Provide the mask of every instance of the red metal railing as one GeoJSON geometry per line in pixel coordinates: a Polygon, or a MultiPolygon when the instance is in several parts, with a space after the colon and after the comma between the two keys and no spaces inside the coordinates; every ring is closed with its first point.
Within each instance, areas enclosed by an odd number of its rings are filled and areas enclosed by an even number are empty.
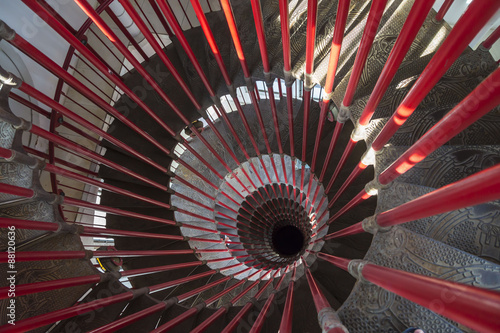
{"type": "MultiPolygon", "coordinates": [[[[260,0],[251,0],[253,16],[279,153],[281,156],[283,179],[272,155],[274,153],[259,103],[263,102],[252,77],[255,75],[248,65],[230,0],[220,2],[279,189],[269,190],[264,186],[272,181],[200,1],[190,0],[222,77],[267,179],[262,178],[238,135],[218,95],[204,72],[178,21],[185,19],[191,29],[196,24],[187,16],[190,9],[179,3],[183,17],[177,17],[166,0],[148,0],[155,19],[146,15],[143,7],[125,0],[118,0],[197,111],[204,114],[203,105],[164,52],[165,46],[158,33],[160,25],[170,38],[176,37],[213,101],[214,112],[227,125],[259,183],[254,182],[251,173],[242,169],[248,187],[207,139],[193,128],[192,120],[176,105],[126,46],[132,44],[144,60],[150,58],[109,7],[111,0],[100,0],[95,10],[86,0],[74,0],[89,17],[78,31],[44,1],[22,0],[71,45],[63,66],[57,64],[17,33],[8,41],[58,78],[55,97],[51,98],[23,81],[17,89],[51,108],[52,113],[12,92],[9,96],[51,120],[49,131],[34,125],[28,131],[50,141],[48,154],[26,146],[26,152],[48,160],[42,169],[50,174],[53,193],[1,183],[0,192],[18,197],[59,203],[61,212],[69,212],[68,205],[121,216],[201,231],[215,239],[98,227],[84,222],[72,224],[0,218],[0,228],[12,227],[49,233],[77,232],[82,237],[133,237],[225,245],[224,249],[149,250],[149,251],[18,251],[16,261],[71,260],[110,257],[170,256],[209,253],[227,257],[124,270],[119,275],[127,278],[241,258],[240,263],[81,304],[15,322],[16,327],[2,327],[5,332],[31,330],[120,302],[129,301],[147,293],[153,293],[211,276],[221,271],[244,266],[232,276],[247,274],[230,287],[202,301],[156,329],[154,332],[164,332],[191,318],[207,306],[227,295],[258,274],[259,278],[231,298],[230,301],[201,323],[192,332],[203,332],[267,277],[269,280],[260,287],[254,298],[259,299],[275,279],[281,275],[249,332],[260,331],[289,269],[291,273],[279,332],[291,332],[295,282],[298,265],[304,263],[306,278],[311,291],[322,329],[327,332],[346,332],[313,277],[304,260],[281,266],[256,264],[255,257],[279,258],[262,235],[276,221],[287,219],[298,225],[307,218],[311,220],[312,239],[348,211],[409,170],[426,157],[499,104],[500,71],[498,69],[402,155],[377,178],[319,228],[319,222],[329,213],[328,209],[320,214],[312,211],[328,200],[326,195],[313,207],[321,188],[319,184],[311,197],[311,184],[305,184],[309,119],[311,114],[318,4],[316,0],[308,0],[305,53],[301,161],[298,162],[295,147],[291,34],[288,1],[279,1],[293,193],[290,192],[273,85],[273,71],[266,42],[265,25],[260,0]],[[121,91],[202,163],[217,179],[225,178],[205,157],[198,152],[118,77],[126,59],[245,191],[240,192],[230,183],[231,193],[220,193],[233,204],[236,204],[244,214],[227,204],[220,202],[225,211],[219,211],[197,198],[174,192],[166,186],[104,157],[96,151],[101,147],[101,138],[167,175],[168,168],[114,137],[106,128],[116,118],[215,190],[220,190],[207,176],[179,157],[111,105],[121,91]],[[92,195],[98,188],[165,209],[172,209],[196,220],[226,228],[223,231],[112,207],[68,196],[59,196],[59,186],[80,194],[92,195]],[[56,157],[56,152],[65,151],[85,162],[105,165],[163,191],[168,191],[198,209],[195,212],[100,181],[97,171],[56,157]],[[94,82],[69,63],[74,55],[96,73],[107,86],[94,82]],[[64,82],[87,99],[100,111],[95,112],[63,91],[64,82]],[[61,95],[77,105],[100,124],[98,126],[59,102],[61,95]],[[62,121],[62,127],[87,140],[89,147],[58,135],[58,122],[62,121]],[[122,41],[101,16],[104,11],[125,37],[122,41]],[[107,63],[95,48],[106,48],[115,59],[107,63]],[[294,201],[311,205],[300,217],[294,201]],[[297,184],[296,163],[301,163],[300,184],[297,184]],[[78,80],[67,71],[71,69],[87,81],[78,80]],[[241,206],[235,199],[247,199],[248,206],[241,206]],[[93,48],[84,33],[92,32],[93,48]],[[254,246],[242,253],[241,246],[254,246]],[[201,211],[211,212],[210,218],[201,214],[201,211]],[[260,207],[266,214],[256,213],[260,207]]],[[[445,290],[457,297],[439,314],[479,331],[492,331],[500,325],[495,314],[499,312],[500,296],[494,292],[319,253],[318,257],[418,304],[429,307],[432,296],[445,290]]],[[[328,202],[329,210],[373,160],[372,153],[379,153],[500,6],[496,0],[475,0],[454,27],[363,158],[328,202]]],[[[495,166],[310,243],[372,231],[500,198],[500,166],[495,166]]],[[[322,165],[318,165],[318,155],[332,93],[349,12],[350,0],[339,0],[329,62],[311,161],[311,180],[321,167],[318,179],[322,184],[344,124],[350,117],[349,109],[368,58],[387,0],[373,0],[341,106],[340,112],[322,165]]],[[[415,1],[348,143],[324,191],[329,193],[359,139],[366,139],[364,132],[435,1],[415,1]]],[[[113,332],[231,280],[229,275],[95,329],[92,332],[113,332]]],[[[111,277],[108,273],[16,285],[17,296],[84,285],[93,285],[111,277]]],[[[208,116],[204,119],[235,164],[242,164],[214,122],[208,116]]],[[[215,202],[214,197],[195,185],[187,176],[175,175],[174,181],[215,202]]],[[[233,332],[254,304],[248,301],[222,332],[233,332]]],[[[19,158],[19,151],[0,148],[0,157],[6,160],[19,158]]],[[[445,0],[435,19],[442,20],[453,1],[445,0]]],[[[498,28],[482,44],[488,50],[499,37],[498,28]]],[[[0,298],[8,298],[8,287],[0,288],[0,298]]],[[[281,78],[277,77],[280,100],[282,96],[281,78]]],[[[0,262],[8,262],[7,252],[0,255],[0,262]]],[[[299,83],[295,86],[295,96],[301,90],[299,83]]],[[[99,216],[91,213],[80,213],[91,217],[99,216]]]]}
{"type": "Polygon", "coordinates": [[[483,332],[495,332],[500,324],[500,320],[496,314],[500,309],[500,293],[476,287],[407,272],[380,266],[367,262],[355,261],[328,255],[320,254],[320,258],[326,260],[358,277],[375,284],[389,291],[416,303],[475,330],[483,332]],[[447,300],[440,300],[436,295],[442,295],[445,291],[447,300]],[[439,309],[435,306],[437,301],[441,301],[439,309]]]}

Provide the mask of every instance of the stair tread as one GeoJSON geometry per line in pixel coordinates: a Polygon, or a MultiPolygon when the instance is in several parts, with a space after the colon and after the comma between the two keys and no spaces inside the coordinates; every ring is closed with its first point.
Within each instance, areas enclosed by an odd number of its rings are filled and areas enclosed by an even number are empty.
{"type": "MultiPolygon", "coordinates": [[[[495,262],[500,262],[500,248],[493,239],[495,239],[494,235],[500,228],[500,200],[461,209],[405,223],[403,227],[461,250],[488,260],[495,262]]],[[[428,193],[434,190],[433,188],[397,182],[394,182],[388,189],[384,189],[379,192],[377,212],[379,213],[398,206],[428,193]]]]}
{"type": "MultiPolygon", "coordinates": [[[[478,172],[496,164],[500,162],[500,146],[486,145],[472,145],[452,146],[446,145],[439,148],[404,174],[399,177],[397,181],[425,186],[439,188],[478,172]]],[[[409,148],[404,146],[386,146],[382,154],[376,154],[375,174],[379,174],[409,148]]]]}
{"type": "MultiPolygon", "coordinates": [[[[364,259],[379,265],[474,286],[495,290],[500,290],[500,282],[499,278],[500,266],[427,237],[418,234],[396,225],[390,231],[377,233],[374,237],[372,244],[364,259]]],[[[366,332],[376,332],[384,330],[393,331],[402,331],[401,322],[407,327],[414,326],[420,327],[425,330],[439,330],[450,329],[449,323],[462,330],[469,331],[467,328],[440,317],[429,310],[375,286],[367,285],[363,282],[358,282],[353,291],[339,313],[344,324],[354,332],[359,331],[361,325],[366,332]],[[360,305],[367,302],[381,311],[372,311],[368,312],[366,307],[360,310],[360,305]],[[381,315],[388,316],[387,321],[379,321],[375,319],[381,315]],[[374,327],[366,327],[368,323],[374,324],[374,327]],[[352,322],[355,317],[359,323],[352,322]],[[432,326],[439,324],[439,328],[432,326]],[[423,322],[421,318],[427,318],[423,322]],[[363,322],[359,318],[364,318],[363,322]]]]}

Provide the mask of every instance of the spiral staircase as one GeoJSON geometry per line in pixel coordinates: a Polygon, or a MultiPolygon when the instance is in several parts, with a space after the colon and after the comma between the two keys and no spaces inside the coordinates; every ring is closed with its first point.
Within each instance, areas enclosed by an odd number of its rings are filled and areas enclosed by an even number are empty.
{"type": "MultiPolygon", "coordinates": [[[[12,286],[2,281],[1,332],[261,332],[401,332],[411,326],[430,332],[493,332],[500,327],[500,214],[499,201],[500,123],[498,66],[485,46],[474,50],[454,44],[475,37],[453,32],[468,19],[480,27],[500,6],[491,0],[475,0],[452,30],[428,5],[408,49],[378,101],[373,117],[364,125],[359,122],[385,74],[399,35],[418,5],[413,1],[319,1],[313,15],[314,1],[288,2],[289,44],[284,42],[282,1],[233,2],[231,10],[196,11],[201,25],[183,31],[172,22],[162,0],[148,2],[166,15],[148,19],[168,20],[173,42],[141,64],[146,71],[132,70],[121,77],[123,95],[111,108],[116,111],[109,129],[92,133],[96,126],[46,99],[9,72],[1,71],[1,188],[0,195],[2,271],[15,276],[15,299],[7,295],[12,286]],[[17,88],[52,108],[51,124],[69,119],[83,128],[74,133],[99,140],[92,150],[14,116],[8,104],[17,88]],[[442,144],[426,145],[428,153],[406,165],[387,185],[383,180],[391,169],[456,109],[474,103],[467,111],[486,114],[462,129],[465,117],[440,134],[440,138],[458,131],[442,144]],[[392,116],[421,85],[425,75],[435,74],[439,49],[448,46],[457,53],[443,73],[417,103],[416,110],[400,118],[392,116]],[[70,178],[102,190],[99,202],[70,197],[55,185],[51,193],[40,187],[40,173],[49,172],[54,179],[70,178]],[[105,228],[62,219],[67,205],[106,212],[105,228]],[[61,146],[98,164],[98,170],[85,172],[54,158],[53,151],[61,146]],[[53,146],[47,158],[23,146],[24,131],[49,140],[53,146]],[[81,237],[112,237],[115,247],[91,251],[81,243],[81,237]],[[337,28],[342,36],[338,65],[331,81],[331,45],[337,28]],[[395,121],[401,127],[378,149],[381,133],[395,121]],[[267,49],[264,61],[259,30],[259,10],[267,49]],[[15,264],[9,263],[10,240],[15,241],[15,264]],[[9,320],[9,304],[15,303],[15,326],[9,320]],[[382,216],[398,212],[387,226],[382,225],[382,216]],[[308,52],[314,14],[313,55],[308,52]],[[472,310],[457,305],[464,294],[472,310]],[[409,217],[402,211],[413,204],[417,207],[409,217]],[[143,78],[149,74],[158,85],[156,89],[143,78]],[[490,6],[492,13],[477,15],[483,6],[490,6]],[[283,54],[290,47],[290,70],[283,54]],[[367,269],[380,269],[378,281],[367,269]],[[463,190],[472,199],[461,205],[463,190]],[[350,88],[356,69],[360,79],[350,88]],[[236,35],[231,25],[231,14],[237,25],[236,35]],[[418,294],[430,295],[428,299],[417,301],[418,294]],[[314,71],[307,70],[312,58],[314,71]]],[[[38,0],[22,0],[59,33],[81,37],[38,0]]],[[[25,52],[17,34],[1,22],[1,37],[25,52]]],[[[51,69],[54,74],[88,97],[94,88],[79,86],[51,69]]],[[[77,1],[103,32],[105,28],[83,0],[77,1]]],[[[140,6],[119,0],[131,16],[140,6]]],[[[111,2],[100,1],[101,12],[111,2]]],[[[42,64],[49,61],[31,53],[42,64]]]]}

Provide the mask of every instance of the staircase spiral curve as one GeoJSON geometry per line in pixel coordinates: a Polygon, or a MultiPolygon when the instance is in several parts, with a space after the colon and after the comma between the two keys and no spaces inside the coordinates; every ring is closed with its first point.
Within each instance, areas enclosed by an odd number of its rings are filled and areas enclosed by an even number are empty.
{"type": "Polygon", "coordinates": [[[468,45],[500,8],[496,0],[474,0],[452,28],[432,8],[434,1],[387,0],[285,1],[197,1],[176,7],[165,0],[116,0],[140,32],[140,37],[129,36],[109,1],[74,0],[88,19],[78,31],[45,1],[20,0],[71,46],[79,65],[71,65],[71,53],[62,67],[35,48],[29,40],[0,20],[0,37],[60,79],[59,96],[51,98],[0,66],[0,241],[2,270],[8,277],[1,285],[0,332],[401,332],[412,326],[428,332],[496,332],[500,326],[500,84],[500,71],[488,50],[497,31],[475,51],[468,45]],[[50,119],[49,130],[17,116],[11,110],[14,100],[50,119]],[[97,39],[99,35],[123,60],[110,60],[94,49],[97,39]],[[49,140],[49,152],[41,152],[26,144],[23,133],[49,140]],[[82,94],[94,106],[87,109],[67,106],[72,93],[82,94]],[[90,237],[114,242],[112,247],[83,245],[90,237]],[[79,64],[98,75],[100,80],[84,82],[79,64]],[[110,102],[100,94],[107,83],[116,93],[110,102]],[[88,115],[92,108],[99,109],[100,122],[88,115]],[[43,174],[50,178],[50,189],[40,185],[43,174]],[[32,99],[51,108],[49,113],[32,99]],[[145,41],[153,52],[146,55],[145,41]]]}

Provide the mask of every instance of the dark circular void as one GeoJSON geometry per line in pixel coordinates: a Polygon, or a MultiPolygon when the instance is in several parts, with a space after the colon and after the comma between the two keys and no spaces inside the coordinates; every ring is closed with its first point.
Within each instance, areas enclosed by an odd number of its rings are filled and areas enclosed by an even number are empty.
{"type": "Polygon", "coordinates": [[[283,256],[292,256],[298,254],[302,250],[304,243],[305,238],[303,234],[300,229],[292,225],[287,225],[274,229],[272,235],[272,244],[275,251],[279,254],[283,256]]]}

